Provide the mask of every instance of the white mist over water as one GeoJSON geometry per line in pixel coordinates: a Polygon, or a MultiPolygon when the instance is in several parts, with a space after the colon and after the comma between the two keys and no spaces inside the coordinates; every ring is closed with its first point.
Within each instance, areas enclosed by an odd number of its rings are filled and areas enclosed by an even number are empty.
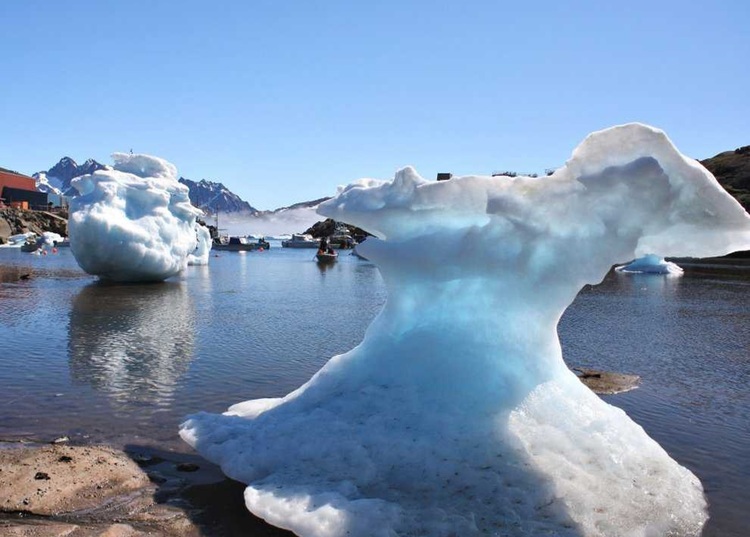
{"type": "MultiPolygon", "coordinates": [[[[294,233],[302,233],[321,220],[321,216],[317,213],[315,207],[305,207],[301,208],[288,209],[273,213],[267,213],[259,216],[243,213],[228,213],[219,215],[220,234],[240,236],[250,235],[258,237],[278,237],[284,235],[290,235],[294,233]]],[[[206,222],[214,226],[214,222],[209,218],[206,222]]]]}
{"type": "Polygon", "coordinates": [[[681,155],[661,131],[636,123],[591,134],[574,152],[569,162],[549,178],[463,177],[444,182],[424,181],[411,167],[400,171],[392,182],[364,180],[351,185],[320,208],[321,214],[358,226],[377,235],[360,246],[363,255],[378,265],[388,289],[388,301],[357,347],[332,359],[307,383],[283,398],[248,401],[234,405],[224,415],[194,414],[183,424],[180,435],[205,457],[220,464],[227,475],[248,484],[244,498],[249,509],[269,522],[303,536],[488,535],[608,536],[698,535],[708,515],[700,480],[676,462],[631,419],[590,392],[565,365],[556,331],[558,320],[584,284],[597,284],[613,265],[655,252],[668,256],[712,256],[750,247],[750,218],[699,163],[681,155]]]}
{"type": "Polygon", "coordinates": [[[176,167],[165,160],[147,155],[113,153],[114,167],[75,178],[71,183],[80,193],[70,201],[69,233],[72,251],[80,267],[90,274],[117,281],[160,281],[177,274],[187,266],[188,255],[196,250],[196,217],[203,213],[190,203],[187,187],[178,182],[176,167]]]}

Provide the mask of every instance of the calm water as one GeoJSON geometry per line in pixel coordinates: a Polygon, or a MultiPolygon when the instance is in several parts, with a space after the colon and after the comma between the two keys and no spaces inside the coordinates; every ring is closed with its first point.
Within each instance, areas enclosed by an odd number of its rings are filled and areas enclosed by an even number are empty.
{"type": "MultiPolygon", "coordinates": [[[[314,251],[281,249],[277,243],[267,252],[227,253],[211,258],[209,267],[190,267],[179,279],[158,285],[106,285],[81,272],[69,251],[43,257],[0,248],[0,265],[29,268],[33,275],[28,281],[0,284],[0,439],[30,438],[48,440],[65,434],[78,441],[105,441],[117,446],[136,443],[187,452],[176,433],[183,416],[199,410],[222,412],[229,404],[253,398],[284,395],[307,380],[330,356],[353,348],[385,301],[385,288],[374,265],[344,254],[334,266],[322,268],[312,260],[314,251]]],[[[704,536],[746,536],[750,527],[750,408],[750,260],[681,263],[687,273],[680,278],[610,274],[601,285],[585,289],[564,316],[559,331],[568,363],[641,375],[640,389],[606,399],[628,411],[669,453],[700,476],[708,495],[712,514],[704,536]]]]}

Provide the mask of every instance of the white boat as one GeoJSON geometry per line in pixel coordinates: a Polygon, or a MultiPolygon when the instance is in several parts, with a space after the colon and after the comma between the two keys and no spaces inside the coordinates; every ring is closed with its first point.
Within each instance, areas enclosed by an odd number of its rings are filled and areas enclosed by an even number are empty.
{"type": "Polygon", "coordinates": [[[289,240],[282,241],[282,247],[291,248],[313,248],[317,249],[320,245],[320,241],[314,238],[308,234],[293,234],[289,240]]]}
{"type": "Polygon", "coordinates": [[[246,237],[229,236],[231,237],[213,239],[212,250],[235,251],[243,251],[266,250],[270,248],[270,244],[262,238],[258,238],[257,240],[252,240],[246,237]]]}

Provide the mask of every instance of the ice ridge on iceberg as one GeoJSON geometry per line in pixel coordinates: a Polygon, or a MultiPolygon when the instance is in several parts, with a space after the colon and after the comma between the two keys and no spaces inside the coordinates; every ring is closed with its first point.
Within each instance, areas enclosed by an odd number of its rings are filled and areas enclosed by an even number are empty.
{"type": "Polygon", "coordinates": [[[564,167],[545,179],[467,176],[443,182],[424,181],[411,167],[399,171],[393,181],[359,180],[319,207],[320,214],[366,229],[377,236],[360,245],[362,254],[378,265],[388,289],[388,300],[356,348],[332,358],[311,380],[285,397],[247,401],[230,407],[223,415],[201,413],[190,416],[181,427],[181,437],[231,477],[247,484],[244,499],[249,510],[272,524],[309,537],[503,535],[606,536],[699,535],[708,513],[700,480],[676,462],[625,413],[596,397],[565,365],[555,327],[583,284],[597,284],[614,264],[658,251],[664,255],[712,256],[750,247],[750,217],[700,164],[680,154],[662,131],[636,123],[592,133],[580,144],[564,167]]]}
{"type": "Polygon", "coordinates": [[[186,267],[189,255],[197,249],[196,217],[203,213],[190,204],[187,187],[178,182],[176,168],[171,163],[157,157],[139,154],[113,153],[114,167],[74,178],[71,183],[79,193],[70,202],[69,235],[72,251],[80,267],[90,274],[117,281],[160,281],[175,275],[186,267]]]}

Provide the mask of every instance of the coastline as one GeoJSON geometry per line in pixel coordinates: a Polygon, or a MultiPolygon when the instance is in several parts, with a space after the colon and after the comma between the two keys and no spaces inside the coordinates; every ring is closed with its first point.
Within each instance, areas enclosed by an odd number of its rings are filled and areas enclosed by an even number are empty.
{"type": "MultiPolygon", "coordinates": [[[[47,442],[0,439],[0,531],[4,535],[30,537],[138,537],[150,535],[169,537],[197,537],[205,535],[224,537],[251,535],[259,537],[294,537],[292,533],[270,525],[247,510],[243,500],[244,484],[227,478],[218,467],[197,455],[141,446],[127,446],[121,450],[102,444],[72,444],[66,436],[47,442]]],[[[597,393],[619,393],[636,387],[638,377],[587,369],[575,370],[581,381],[597,393]]]]}

